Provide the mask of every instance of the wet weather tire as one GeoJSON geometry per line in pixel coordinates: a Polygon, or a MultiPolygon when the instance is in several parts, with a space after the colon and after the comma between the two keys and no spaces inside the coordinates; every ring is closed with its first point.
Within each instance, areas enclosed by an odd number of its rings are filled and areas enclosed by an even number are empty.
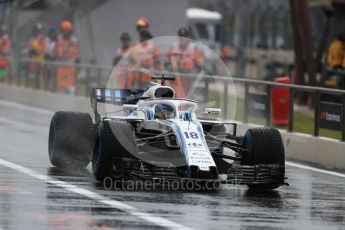
{"type": "MultiPolygon", "coordinates": [[[[244,137],[244,145],[247,150],[248,148],[248,153],[242,156],[242,165],[249,165],[272,164],[285,166],[285,154],[283,141],[280,133],[277,129],[271,128],[254,128],[247,131],[244,137]]],[[[281,185],[276,182],[272,182],[264,184],[248,184],[248,187],[253,190],[268,190],[277,188],[281,185]]],[[[281,180],[285,180],[282,177],[281,180]]]]}
{"type": "Polygon", "coordinates": [[[101,123],[98,129],[98,135],[97,142],[94,149],[92,163],[93,173],[97,181],[102,181],[108,177],[114,178],[117,177],[116,172],[117,171],[121,170],[123,158],[131,158],[137,152],[135,141],[134,131],[132,126],[128,122],[119,120],[114,120],[110,121],[105,121],[101,123]]]}
{"type": "Polygon", "coordinates": [[[91,116],[86,113],[73,112],[59,111],[54,114],[51,121],[49,135],[49,158],[52,164],[57,167],[72,170],[78,168],[85,168],[90,162],[95,141],[95,128],[91,116]]]}

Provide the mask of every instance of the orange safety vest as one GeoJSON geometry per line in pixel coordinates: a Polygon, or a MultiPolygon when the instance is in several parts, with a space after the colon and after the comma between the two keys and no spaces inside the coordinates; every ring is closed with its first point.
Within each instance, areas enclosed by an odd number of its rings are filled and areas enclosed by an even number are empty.
{"type": "Polygon", "coordinates": [[[6,34],[4,35],[0,38],[0,51],[2,55],[7,55],[9,53],[11,45],[11,41],[8,35],[6,34]]]}
{"type": "Polygon", "coordinates": [[[157,51],[155,46],[154,45],[153,41],[149,40],[151,41],[147,41],[140,43],[133,48],[133,57],[136,63],[137,64],[141,67],[147,68],[148,69],[152,69],[154,66],[156,59],[156,53],[157,51]]]}
{"type": "Polygon", "coordinates": [[[174,43],[169,50],[167,56],[173,67],[174,71],[185,72],[191,72],[194,68],[196,63],[200,63],[203,62],[203,58],[201,53],[197,47],[196,44],[190,42],[186,48],[181,47],[178,43],[174,43]]]}
{"type": "Polygon", "coordinates": [[[79,58],[80,50],[80,46],[78,41],[76,37],[72,36],[70,38],[66,39],[62,36],[61,36],[57,39],[55,47],[55,54],[58,58],[59,60],[64,61],[73,61],[73,63],[78,56],[79,58]]]}
{"type": "MultiPolygon", "coordinates": [[[[55,47],[54,52],[57,57],[59,61],[69,62],[74,63],[77,57],[79,57],[80,49],[79,43],[76,37],[71,36],[70,38],[66,39],[62,36],[61,36],[57,39],[55,47]]],[[[56,86],[58,91],[61,91],[67,88],[74,87],[75,87],[75,74],[76,72],[74,67],[72,66],[58,66],[56,69],[57,73],[56,80],[56,86]]]]}
{"type": "Polygon", "coordinates": [[[130,52],[131,46],[129,46],[125,48],[122,47],[117,49],[113,56],[113,64],[114,66],[125,56],[130,52]]]}
{"type": "Polygon", "coordinates": [[[126,48],[124,48],[122,47],[117,49],[115,53],[114,57],[122,57],[126,55],[129,51],[131,47],[130,46],[126,48]]]}
{"type": "Polygon", "coordinates": [[[121,88],[125,88],[127,79],[126,72],[129,66],[128,64],[128,60],[124,60],[120,62],[121,58],[128,54],[131,48],[131,46],[130,46],[126,48],[122,48],[122,47],[117,49],[114,55],[114,59],[117,58],[119,59],[114,67],[112,74],[117,80],[117,86],[121,88]]]}
{"type": "MultiPolygon", "coordinates": [[[[181,47],[179,43],[174,43],[170,48],[167,54],[167,56],[172,66],[174,72],[178,72],[191,73],[195,67],[196,63],[202,63],[203,59],[202,55],[200,51],[195,44],[190,42],[186,48],[181,47]]],[[[180,98],[185,97],[190,84],[188,84],[188,80],[184,76],[180,76],[175,79],[173,87],[176,93],[176,96],[180,98]]]]}
{"type": "MultiPolygon", "coordinates": [[[[134,46],[133,51],[132,49],[131,55],[134,61],[133,66],[136,68],[144,68],[150,70],[151,70],[155,68],[159,69],[160,58],[159,49],[155,46],[153,41],[149,40],[138,44],[138,45],[134,46]]],[[[151,75],[139,71],[135,71],[133,72],[128,74],[127,79],[126,87],[131,88],[136,86],[137,87],[142,87],[140,86],[143,82],[147,82],[151,81],[151,75]]]]}
{"type": "Polygon", "coordinates": [[[9,53],[11,46],[11,41],[8,35],[6,34],[0,38],[0,68],[4,68],[8,67],[9,62],[7,56],[9,53]]]}

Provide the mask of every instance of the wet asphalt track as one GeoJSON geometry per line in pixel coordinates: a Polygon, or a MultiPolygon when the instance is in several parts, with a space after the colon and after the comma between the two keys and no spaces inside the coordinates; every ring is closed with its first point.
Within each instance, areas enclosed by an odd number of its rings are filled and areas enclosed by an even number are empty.
{"type": "Polygon", "coordinates": [[[276,191],[268,193],[252,194],[244,187],[226,187],[218,192],[206,193],[175,191],[107,191],[93,179],[90,169],[83,172],[65,173],[51,166],[48,159],[47,146],[48,127],[52,113],[19,106],[0,101],[0,229],[112,229],[116,228],[137,229],[161,229],[170,226],[177,228],[206,229],[345,229],[345,178],[293,167],[287,167],[287,175],[290,186],[281,187],[276,191]]]}

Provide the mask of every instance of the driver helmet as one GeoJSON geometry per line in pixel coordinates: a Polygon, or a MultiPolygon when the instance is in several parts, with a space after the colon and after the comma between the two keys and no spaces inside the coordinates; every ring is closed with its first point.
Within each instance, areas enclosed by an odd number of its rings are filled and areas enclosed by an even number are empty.
{"type": "Polygon", "coordinates": [[[164,119],[175,118],[176,114],[176,111],[174,107],[168,104],[159,104],[155,106],[155,118],[162,119],[164,119]]]}

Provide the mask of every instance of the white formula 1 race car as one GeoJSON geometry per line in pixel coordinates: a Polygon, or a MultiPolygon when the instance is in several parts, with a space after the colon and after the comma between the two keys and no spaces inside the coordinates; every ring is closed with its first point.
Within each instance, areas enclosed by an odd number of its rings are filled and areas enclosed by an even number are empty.
{"type": "Polygon", "coordinates": [[[198,105],[194,100],[176,98],[173,88],[165,85],[165,80],[172,80],[174,78],[154,77],[161,80],[161,84],[153,83],[148,84],[146,90],[113,89],[97,88],[91,91],[91,105],[95,115],[95,123],[90,114],[85,113],[60,111],[55,113],[51,121],[49,137],[49,156],[51,163],[55,166],[68,169],[72,169],[76,167],[85,167],[92,161],[93,174],[97,180],[101,181],[109,177],[115,180],[156,180],[167,181],[171,180],[188,181],[216,181],[220,183],[245,184],[251,189],[268,190],[277,188],[285,184],[285,157],[284,148],[281,136],[278,130],[273,128],[255,128],[247,130],[243,137],[236,135],[237,123],[219,121],[214,115],[219,113],[220,109],[207,108],[201,116],[195,113],[198,105]],[[98,109],[102,105],[121,106],[121,111],[107,112],[101,115],[98,109]]]}

